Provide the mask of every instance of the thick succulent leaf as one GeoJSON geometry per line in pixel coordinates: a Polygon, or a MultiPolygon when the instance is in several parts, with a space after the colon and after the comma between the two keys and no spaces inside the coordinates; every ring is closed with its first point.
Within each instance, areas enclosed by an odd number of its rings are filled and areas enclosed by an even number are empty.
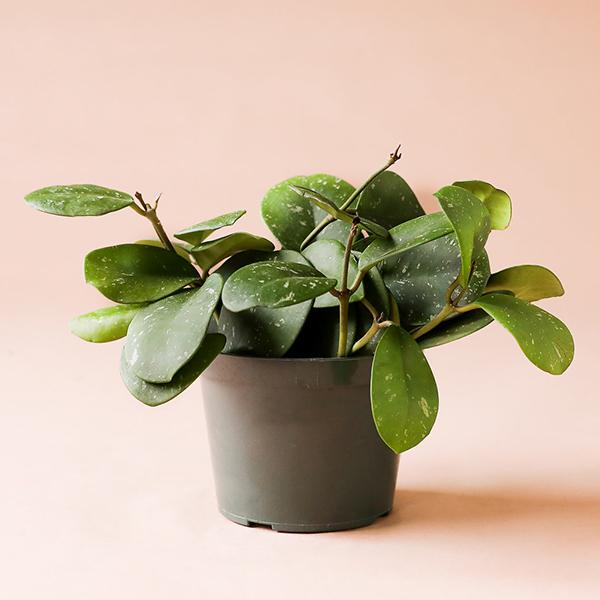
{"type": "Polygon", "coordinates": [[[357,237],[353,243],[352,247],[353,251],[362,252],[373,242],[374,238],[372,237],[357,237]]]}
{"type": "Polygon", "coordinates": [[[371,400],[374,419],[380,437],[394,452],[401,453],[417,445],[429,434],[436,419],[438,408],[438,393],[436,383],[426,358],[416,341],[404,330],[396,325],[386,329],[377,347],[373,361],[371,380],[371,400]]]}
{"type": "Polygon", "coordinates": [[[365,289],[365,298],[371,302],[378,311],[384,313],[384,315],[389,316],[391,311],[389,294],[382,276],[378,268],[375,267],[369,270],[363,282],[365,289]]]}
{"type": "MultiPolygon", "coordinates": [[[[327,277],[336,280],[341,283],[345,249],[343,245],[336,240],[318,240],[303,250],[303,254],[308,261],[317,269],[327,277]]],[[[338,299],[329,293],[325,294],[316,298],[314,304],[314,308],[319,308],[334,307],[339,305],[338,299]]],[[[358,273],[358,268],[356,259],[351,255],[349,264],[348,283],[351,284],[358,273]]],[[[359,289],[350,297],[350,302],[355,302],[364,298],[364,286],[360,285],[359,289]]]]}
{"type": "MultiPolygon", "coordinates": [[[[316,191],[302,186],[291,184],[290,187],[300,196],[307,199],[329,215],[340,221],[351,225],[354,221],[356,215],[341,209],[332,201],[328,199],[316,191]]],[[[367,231],[379,237],[385,238],[389,236],[387,229],[377,223],[366,218],[360,218],[359,228],[367,231]]]]}
{"type": "MultiPolygon", "coordinates": [[[[280,357],[286,354],[295,342],[308,316],[312,306],[312,299],[289,307],[277,308],[255,307],[239,312],[231,312],[225,306],[221,309],[218,324],[219,331],[227,337],[224,353],[252,355],[266,357],[280,357]]],[[[267,261],[291,262],[309,265],[308,261],[298,252],[291,250],[283,250],[275,252],[243,252],[227,260],[216,272],[226,278],[242,267],[254,262],[267,261]]]]}
{"type": "Polygon", "coordinates": [[[226,258],[240,252],[249,250],[266,251],[270,251],[274,249],[273,243],[262,237],[243,232],[238,232],[213,240],[207,241],[193,248],[191,252],[199,266],[206,271],[226,258]]]}
{"type": "Polygon", "coordinates": [[[157,406],[163,404],[178,395],[193,383],[197,378],[221,352],[225,343],[225,337],[220,334],[207,334],[203,340],[195,355],[178,371],[170,382],[160,384],[148,382],[138,377],[127,362],[124,350],[121,355],[121,376],[128,390],[136,399],[149,406],[157,406]]]}
{"type": "Polygon", "coordinates": [[[244,210],[239,210],[228,213],[219,216],[196,224],[190,227],[184,229],[174,234],[175,237],[189,243],[194,246],[198,245],[201,243],[215,231],[233,224],[247,212],[244,210]]]}
{"type": "Polygon", "coordinates": [[[87,342],[102,343],[117,340],[127,335],[129,325],[140,309],[146,306],[146,303],[136,304],[120,305],[102,308],[79,316],[72,319],[69,324],[71,332],[87,342]]]}
{"type": "Polygon", "coordinates": [[[361,219],[365,218],[377,223],[385,228],[390,229],[402,223],[416,218],[425,214],[415,195],[404,179],[395,173],[386,170],[378,176],[360,195],[357,207],[357,212],[361,219]]]}
{"type": "Polygon", "coordinates": [[[437,327],[418,339],[419,346],[423,349],[431,348],[452,342],[472,334],[490,324],[494,320],[484,310],[474,310],[466,313],[456,315],[443,322],[437,327]]]}
{"type": "Polygon", "coordinates": [[[490,232],[490,215],[486,207],[476,196],[466,189],[454,186],[446,186],[438,191],[435,195],[451,223],[457,236],[461,254],[461,269],[458,281],[461,286],[466,286],[471,272],[472,263],[481,255],[490,232]]]}
{"type": "Polygon", "coordinates": [[[128,193],[90,184],[75,184],[63,186],[52,186],[33,191],[24,198],[28,203],[40,211],[55,215],[72,217],[77,216],[98,216],[119,210],[132,204],[134,200],[128,193]]]}
{"type": "MultiPolygon", "coordinates": [[[[399,308],[403,324],[407,327],[419,325],[427,322],[440,311],[446,302],[446,293],[449,287],[458,277],[461,267],[461,256],[455,234],[450,234],[412,249],[385,261],[380,267],[386,285],[392,294],[399,308]]],[[[489,260],[484,250],[474,264],[468,288],[458,305],[462,306],[469,303],[482,294],[490,274],[489,260]]],[[[459,293],[462,288],[457,288],[455,295],[459,293]]]]}
{"type": "Polygon", "coordinates": [[[211,318],[219,300],[224,281],[220,274],[211,274],[201,287],[165,298],[146,307],[137,314],[130,326],[124,350],[127,363],[137,376],[149,382],[158,383],[168,383],[179,370],[196,352],[206,334],[211,318]]]}
{"type": "Polygon", "coordinates": [[[274,262],[266,261],[248,265],[240,269],[228,278],[225,284],[222,295],[223,303],[227,309],[233,312],[237,312],[258,306],[277,308],[289,306],[315,298],[334,288],[337,283],[336,279],[326,278],[318,271],[312,267],[304,264],[285,262],[274,262]]]}
{"type": "Polygon", "coordinates": [[[530,302],[552,297],[562,296],[564,292],[561,282],[555,274],[547,268],[536,265],[521,265],[508,268],[491,275],[486,286],[486,292],[505,291],[511,292],[518,298],[530,302]]]}
{"type": "MultiPolygon", "coordinates": [[[[172,243],[173,246],[177,254],[189,262],[191,258],[190,255],[191,246],[187,244],[172,243]]],[[[155,247],[164,248],[163,243],[159,240],[139,240],[135,242],[137,244],[151,246],[155,247]]]]}
{"type": "MultiPolygon", "coordinates": [[[[306,187],[317,192],[339,207],[351,195],[354,190],[353,186],[343,180],[327,174],[316,174],[309,176],[299,176],[282,181],[268,190],[263,199],[261,208],[263,219],[271,231],[280,242],[284,248],[299,250],[304,239],[327,214],[307,199],[300,197],[289,185],[297,185],[306,187]]],[[[319,234],[318,239],[335,239],[344,242],[348,236],[350,225],[336,221],[328,226],[319,234]]]]}
{"type": "Polygon", "coordinates": [[[94,250],[85,257],[85,279],[104,295],[113,301],[125,304],[154,301],[169,295],[198,279],[198,273],[191,264],[175,253],[161,248],[135,244],[124,244],[94,250]]]}
{"type": "MultiPolygon", "coordinates": [[[[332,307],[315,310],[311,310],[305,324],[298,337],[286,356],[304,358],[319,358],[336,357],[338,348],[339,336],[339,309],[332,307]]],[[[360,309],[356,303],[349,307],[348,316],[347,350],[349,354],[356,337],[358,319],[357,314],[360,309]]]]}
{"type": "Polygon", "coordinates": [[[479,198],[484,203],[490,214],[491,222],[491,228],[497,230],[501,230],[505,229],[509,226],[512,215],[512,207],[511,200],[507,193],[486,182],[474,180],[475,181],[461,181],[453,183],[453,186],[461,187],[469,191],[479,198]]]}
{"type": "Polygon", "coordinates": [[[524,300],[503,293],[491,293],[483,296],[474,302],[508,330],[513,336],[529,360],[539,368],[551,374],[561,374],[566,370],[572,361],[574,353],[574,344],[572,336],[565,324],[549,313],[536,306],[530,304],[524,300]]]}
{"type": "Polygon", "coordinates": [[[394,227],[389,231],[390,237],[386,239],[376,239],[364,250],[360,258],[359,267],[360,271],[366,271],[382,261],[447,234],[453,230],[450,222],[444,213],[435,213],[422,216],[394,227]]]}

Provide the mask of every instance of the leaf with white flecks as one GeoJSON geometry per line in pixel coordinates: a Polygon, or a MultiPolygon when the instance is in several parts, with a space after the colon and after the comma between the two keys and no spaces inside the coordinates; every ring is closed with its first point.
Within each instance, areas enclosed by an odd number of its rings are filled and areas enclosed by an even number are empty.
{"type": "Polygon", "coordinates": [[[214,232],[222,228],[233,225],[237,220],[243,216],[246,212],[245,210],[238,210],[218,216],[208,220],[201,222],[177,232],[173,235],[179,239],[189,243],[194,246],[199,245],[214,232]]]}
{"type": "Polygon", "coordinates": [[[507,193],[486,182],[474,180],[472,181],[462,181],[454,182],[453,186],[461,187],[471,192],[483,202],[490,213],[491,222],[491,228],[497,230],[501,230],[505,229],[509,226],[512,215],[512,207],[511,200],[507,193]]]}
{"type": "Polygon", "coordinates": [[[508,268],[491,275],[486,286],[486,292],[507,291],[524,300],[530,302],[564,295],[564,290],[558,277],[547,268],[536,265],[521,265],[508,268]]]}
{"type": "Polygon", "coordinates": [[[128,328],[132,320],[142,307],[146,307],[145,303],[135,304],[119,305],[107,307],[75,317],[70,321],[69,325],[71,332],[87,342],[102,343],[116,340],[122,338],[127,334],[128,328]]]}

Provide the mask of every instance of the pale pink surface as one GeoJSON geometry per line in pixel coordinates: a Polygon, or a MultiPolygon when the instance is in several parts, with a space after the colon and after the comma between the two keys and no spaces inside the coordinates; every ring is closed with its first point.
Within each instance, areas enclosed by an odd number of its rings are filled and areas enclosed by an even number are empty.
{"type": "Polygon", "coordinates": [[[11,599],[366,598],[591,598],[600,595],[600,404],[598,396],[598,182],[600,9],[595,2],[407,2],[96,2],[3,2],[0,24],[2,82],[0,155],[2,166],[2,401],[0,405],[0,596],[11,599]],[[68,318],[105,304],[82,280],[82,257],[91,248],[149,236],[148,226],[131,211],[97,219],[67,220],[36,213],[20,200],[27,191],[54,183],[92,182],[151,195],[163,191],[162,220],[170,231],[227,210],[250,209],[239,227],[264,234],[259,218],[259,199],[271,184],[293,174],[327,171],[360,183],[399,141],[406,151],[397,168],[432,209],[431,191],[456,179],[483,178],[509,190],[515,206],[511,230],[493,233],[489,246],[494,269],[521,263],[544,263],[562,277],[568,295],[543,304],[570,324],[578,351],[572,369],[557,379],[530,366],[508,334],[495,325],[464,341],[428,352],[441,392],[441,415],[430,439],[402,458],[395,513],[366,530],[301,537],[236,526],[217,515],[198,385],[172,404],[152,410],[127,396],[116,369],[121,344],[89,346],[67,333],[68,318]]]}

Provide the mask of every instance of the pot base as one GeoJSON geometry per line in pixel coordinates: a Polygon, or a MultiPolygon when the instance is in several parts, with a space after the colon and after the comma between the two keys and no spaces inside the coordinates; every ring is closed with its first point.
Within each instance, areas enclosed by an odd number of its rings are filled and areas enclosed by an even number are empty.
{"type": "Polygon", "coordinates": [[[283,523],[250,521],[240,516],[232,514],[224,510],[220,509],[221,514],[234,523],[247,527],[259,527],[270,528],[274,531],[282,533],[319,533],[340,531],[361,528],[372,524],[378,519],[389,515],[391,510],[375,515],[351,521],[329,523],[317,524],[291,524],[283,523]]]}

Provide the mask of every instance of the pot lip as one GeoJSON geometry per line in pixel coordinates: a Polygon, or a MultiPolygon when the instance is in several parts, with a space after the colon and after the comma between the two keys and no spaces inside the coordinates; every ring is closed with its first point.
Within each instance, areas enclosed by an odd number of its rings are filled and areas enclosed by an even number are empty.
{"type": "Polygon", "coordinates": [[[304,364],[321,364],[334,363],[338,364],[357,363],[372,361],[374,355],[367,355],[344,357],[266,357],[258,356],[220,353],[219,357],[223,357],[252,362],[275,363],[279,362],[289,364],[295,363],[304,364]]]}

